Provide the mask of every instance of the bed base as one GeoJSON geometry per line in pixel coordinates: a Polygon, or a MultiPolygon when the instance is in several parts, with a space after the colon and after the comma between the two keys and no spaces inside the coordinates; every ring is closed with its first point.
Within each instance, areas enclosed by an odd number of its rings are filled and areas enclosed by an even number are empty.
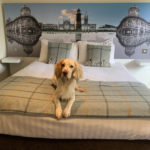
{"type": "Polygon", "coordinates": [[[69,140],[52,139],[34,138],[21,137],[17,136],[4,135],[0,134],[0,150],[27,150],[25,149],[32,150],[73,150],[77,149],[78,150],[119,150],[150,150],[150,140],[97,140],[91,139],[93,140],[77,140],[79,139],[71,140],[67,139],[69,140]]]}

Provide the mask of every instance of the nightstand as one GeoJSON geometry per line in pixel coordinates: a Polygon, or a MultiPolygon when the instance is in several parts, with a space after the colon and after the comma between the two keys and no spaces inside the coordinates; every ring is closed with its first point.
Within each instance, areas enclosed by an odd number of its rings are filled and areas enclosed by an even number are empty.
{"type": "Polygon", "coordinates": [[[6,64],[8,65],[9,69],[10,76],[11,75],[15,73],[20,70],[20,66],[22,62],[22,58],[18,57],[6,57],[2,59],[1,62],[1,63],[6,64]]]}
{"type": "Polygon", "coordinates": [[[134,60],[136,64],[140,65],[141,66],[150,66],[150,60],[146,59],[138,59],[134,60]]]}
{"type": "Polygon", "coordinates": [[[17,63],[17,64],[21,63],[22,59],[21,61],[21,58],[17,57],[5,57],[7,58],[4,58],[0,61],[3,63],[7,63],[9,64],[14,63],[12,64],[17,63]]]}
{"type": "Polygon", "coordinates": [[[19,71],[28,65],[35,61],[38,61],[39,58],[37,57],[5,57],[7,58],[3,58],[1,61],[1,63],[8,65],[10,70],[10,75],[11,75],[17,72],[18,71],[19,71]]]}

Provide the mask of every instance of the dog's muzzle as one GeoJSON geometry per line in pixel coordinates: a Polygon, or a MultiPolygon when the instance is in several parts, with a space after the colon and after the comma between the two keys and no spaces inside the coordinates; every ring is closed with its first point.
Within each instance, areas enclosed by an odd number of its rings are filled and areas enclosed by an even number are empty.
{"type": "Polygon", "coordinates": [[[68,72],[64,71],[63,74],[65,77],[68,75],[68,72]]]}

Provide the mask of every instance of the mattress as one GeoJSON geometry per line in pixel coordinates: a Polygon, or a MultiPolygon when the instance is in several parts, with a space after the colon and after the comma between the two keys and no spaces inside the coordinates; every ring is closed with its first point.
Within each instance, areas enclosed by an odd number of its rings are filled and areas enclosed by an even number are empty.
{"type": "MultiPolygon", "coordinates": [[[[58,120],[49,116],[45,117],[39,116],[29,116],[18,114],[9,114],[4,112],[0,114],[0,133],[3,134],[16,135],[30,137],[48,138],[59,139],[150,139],[150,119],[148,118],[107,118],[71,118],[58,120]]],[[[91,67],[82,66],[84,75],[83,79],[86,79],[100,81],[110,81],[138,82],[127,70],[124,66],[119,63],[115,63],[111,68],[107,68],[91,67]]],[[[54,66],[51,64],[46,64],[39,62],[34,62],[28,66],[15,74],[13,76],[30,76],[44,78],[52,78],[54,66]]]]}

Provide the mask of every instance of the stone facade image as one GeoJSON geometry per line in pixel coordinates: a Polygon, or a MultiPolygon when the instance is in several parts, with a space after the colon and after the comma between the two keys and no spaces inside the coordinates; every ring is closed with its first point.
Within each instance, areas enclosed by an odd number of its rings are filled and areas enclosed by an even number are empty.
{"type": "Polygon", "coordinates": [[[144,43],[145,42],[150,41],[150,22],[149,22],[144,19],[140,17],[139,16],[139,9],[135,6],[134,6],[129,9],[128,16],[123,19],[120,23],[120,24],[117,29],[117,36],[119,40],[119,41],[125,48],[125,54],[129,56],[133,55],[135,52],[135,48],[140,45],[144,43]]]}
{"type": "Polygon", "coordinates": [[[9,40],[13,40],[22,45],[23,45],[24,49],[24,51],[28,54],[32,53],[32,46],[36,44],[38,41],[41,35],[41,28],[37,20],[32,16],[31,15],[31,9],[25,6],[22,8],[21,9],[21,15],[13,20],[9,19],[7,20],[6,25],[6,33],[9,40]]]}

